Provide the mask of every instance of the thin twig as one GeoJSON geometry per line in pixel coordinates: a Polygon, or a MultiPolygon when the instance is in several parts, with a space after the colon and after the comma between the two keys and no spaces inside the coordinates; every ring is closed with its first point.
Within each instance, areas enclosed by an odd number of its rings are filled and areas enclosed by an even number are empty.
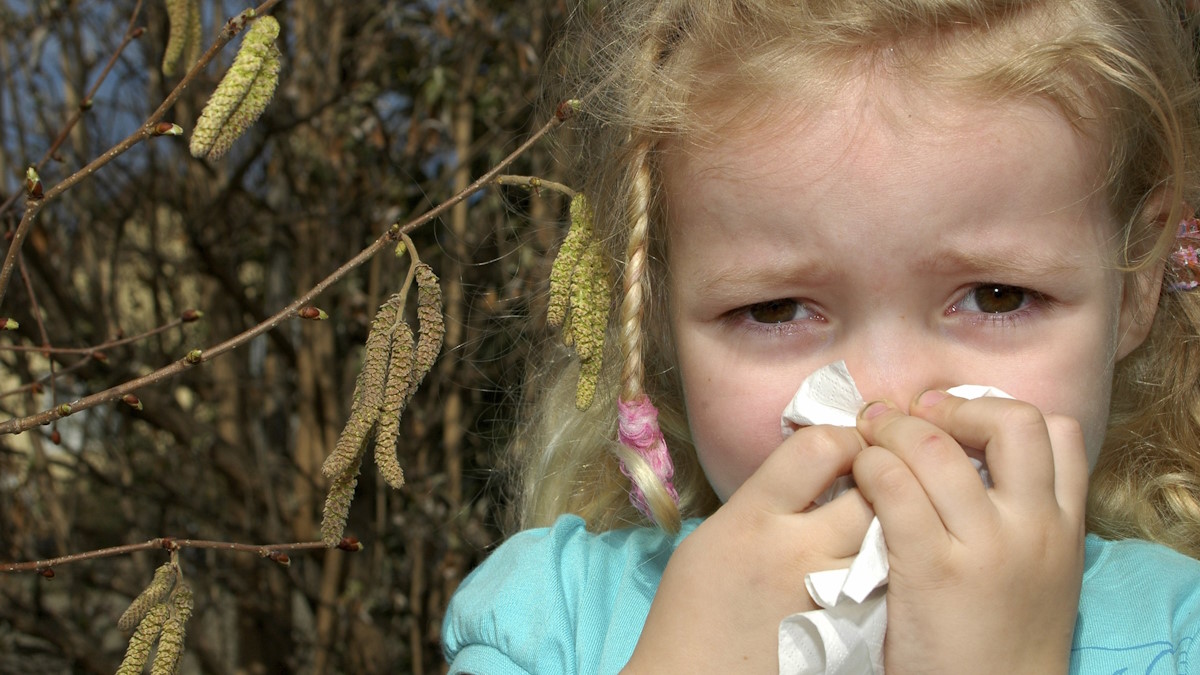
{"type": "Polygon", "coordinates": [[[543,188],[551,189],[571,197],[575,197],[576,191],[568,186],[557,182],[551,181],[535,176],[526,176],[506,174],[497,177],[495,181],[496,185],[509,186],[520,186],[529,188],[536,193],[543,188]]]}
{"type": "Polygon", "coordinates": [[[146,339],[165,332],[188,322],[180,317],[165,324],[136,335],[116,339],[88,347],[55,347],[24,345],[0,345],[0,352],[6,351],[17,352],[37,352],[49,354],[82,354],[90,356],[109,349],[146,339]]]}
{"type": "MultiPolygon", "coordinates": [[[[36,380],[11,390],[0,392],[0,399],[28,392],[35,393],[40,393],[42,390],[42,385],[50,380],[50,373],[36,380]]],[[[92,356],[87,356],[57,371],[57,375],[61,377],[67,374],[79,370],[94,360],[92,356]]]]}
{"type": "Polygon", "coordinates": [[[92,559],[122,555],[138,551],[162,549],[170,551],[186,548],[227,550],[254,553],[265,558],[284,551],[315,550],[328,548],[320,541],[265,545],[259,545],[207,540],[178,539],[169,537],[163,537],[136,544],[129,544],[62,556],[56,558],[25,562],[0,564],[0,573],[47,570],[55,566],[92,559]]]}
{"type": "MultiPolygon", "coordinates": [[[[25,285],[30,299],[31,309],[44,347],[42,351],[50,347],[50,342],[42,315],[41,307],[39,302],[22,255],[18,255],[18,265],[23,284],[25,285]]],[[[50,399],[52,403],[57,400],[55,365],[54,360],[47,355],[49,366],[50,399]]]]}
{"type": "MultiPolygon", "coordinates": [[[[40,171],[68,137],[71,131],[89,108],[91,102],[118,59],[128,45],[135,39],[140,37],[144,28],[133,28],[142,5],[142,0],[138,0],[131,15],[122,41],[110,57],[104,68],[84,97],[80,105],[64,125],[53,142],[36,164],[35,168],[40,171]]],[[[5,213],[13,204],[22,192],[17,189],[0,207],[0,214],[5,213]]]]}
{"type": "Polygon", "coordinates": [[[401,225],[394,225],[362,251],[281,310],[257,325],[206,350],[195,350],[185,357],[146,375],[60,406],[32,415],[0,423],[0,434],[18,433],[68,415],[116,400],[128,393],[155,384],[245,344],[255,337],[273,329],[285,321],[294,318],[298,309],[310,303],[327,288],[367,261],[381,250],[422,225],[426,224],[493,181],[501,172],[543,137],[562,123],[565,117],[557,113],[514,151],[464,189],[430,211],[401,225]]]}

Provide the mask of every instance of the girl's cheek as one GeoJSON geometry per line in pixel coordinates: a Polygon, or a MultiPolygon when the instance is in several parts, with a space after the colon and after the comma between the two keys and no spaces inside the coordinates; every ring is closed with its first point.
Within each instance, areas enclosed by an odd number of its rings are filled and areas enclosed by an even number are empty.
{"type": "Polygon", "coordinates": [[[708,430],[692,429],[698,457],[710,484],[723,502],[759,468],[779,443],[778,419],[775,419],[774,435],[734,425],[708,430]]]}

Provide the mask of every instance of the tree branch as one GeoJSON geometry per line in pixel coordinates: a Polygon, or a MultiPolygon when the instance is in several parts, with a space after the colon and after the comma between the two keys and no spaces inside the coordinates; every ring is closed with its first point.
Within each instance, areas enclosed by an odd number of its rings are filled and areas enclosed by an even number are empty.
{"type": "Polygon", "coordinates": [[[401,225],[394,225],[371,244],[295,300],[261,323],[206,350],[194,350],[185,357],[146,375],[108,389],[32,415],[0,423],[0,434],[18,433],[74,413],[116,400],[138,389],[160,382],[245,344],[255,337],[273,329],[296,315],[297,310],[310,303],[331,285],[343,278],[388,245],[399,241],[400,237],[431,221],[493,181],[507,167],[543,137],[562,123],[568,117],[561,110],[557,113],[519,147],[464,189],[430,211],[401,225]]]}
{"type": "Polygon", "coordinates": [[[142,124],[138,129],[85,166],[48,190],[39,198],[27,198],[25,211],[10,244],[0,271],[0,303],[3,300],[16,264],[16,258],[32,225],[38,214],[45,205],[70,188],[88,178],[98,170],[137,144],[155,135],[158,123],[202,70],[212,61],[222,48],[255,19],[277,4],[281,0],[267,0],[258,7],[246,10],[227,22],[213,43],[157,108],[142,124]]]}
{"type": "MultiPolygon", "coordinates": [[[[268,558],[285,565],[289,562],[284,552],[289,551],[316,550],[328,548],[320,541],[259,545],[207,540],[178,539],[170,537],[161,537],[139,543],[117,546],[42,560],[0,564],[0,573],[11,572],[36,571],[48,577],[53,577],[52,567],[85,560],[117,556],[139,551],[163,549],[169,551],[173,551],[185,548],[211,549],[255,553],[261,557],[268,558]]],[[[361,549],[361,544],[352,537],[345,537],[336,547],[353,553],[361,549]]]]}

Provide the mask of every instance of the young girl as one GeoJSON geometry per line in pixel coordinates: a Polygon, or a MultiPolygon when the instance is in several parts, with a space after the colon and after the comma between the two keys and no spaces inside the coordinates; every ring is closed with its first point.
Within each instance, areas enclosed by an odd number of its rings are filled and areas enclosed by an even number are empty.
{"type": "Polygon", "coordinates": [[[522,525],[458,590],[446,620],[443,640],[453,673],[776,672],[779,620],[814,607],[803,586],[810,572],[846,567],[876,515],[889,547],[886,672],[1048,673],[1185,672],[1200,661],[1200,432],[1200,304],[1192,207],[1200,203],[1200,109],[1191,42],[1180,5],[1164,0],[633,0],[608,6],[594,18],[599,37],[569,36],[564,42],[592,52],[572,60],[595,74],[579,115],[578,181],[594,210],[593,238],[611,259],[609,277],[619,278],[597,395],[585,412],[576,409],[577,364],[552,353],[542,394],[514,447],[523,472],[522,525]],[[867,401],[854,429],[811,425],[783,440],[779,415],[808,373],[843,359],[867,401]],[[963,401],[944,390],[963,383],[992,385],[1014,396],[963,401]],[[852,475],[858,487],[819,507],[813,501],[841,475],[852,475]],[[995,485],[985,489],[963,448],[982,450],[995,485]]]}

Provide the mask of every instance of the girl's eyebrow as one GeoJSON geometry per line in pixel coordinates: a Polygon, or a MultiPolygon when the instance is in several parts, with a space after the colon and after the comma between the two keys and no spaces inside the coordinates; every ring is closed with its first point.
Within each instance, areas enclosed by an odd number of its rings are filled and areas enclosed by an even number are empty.
{"type": "MultiPolygon", "coordinates": [[[[973,248],[950,246],[932,251],[912,262],[912,269],[926,275],[996,275],[1028,277],[1050,277],[1079,273],[1086,263],[1071,251],[1028,245],[979,245],[973,248]]],[[[844,267],[831,264],[827,259],[814,257],[801,259],[762,260],[750,265],[741,262],[719,267],[693,284],[693,290],[702,295],[735,295],[739,288],[785,284],[800,281],[807,285],[839,284],[839,277],[848,272],[844,267]]],[[[860,265],[871,266],[873,256],[881,255],[880,251],[864,252],[860,265]]]]}
{"type": "Polygon", "coordinates": [[[1082,269],[1081,260],[1058,249],[1046,250],[1031,246],[1023,246],[982,251],[954,249],[939,250],[919,261],[916,266],[919,271],[935,274],[966,273],[1047,276],[1056,276],[1077,272],[1082,269]]]}
{"type": "MultiPolygon", "coordinates": [[[[1084,267],[1078,258],[1059,250],[1048,251],[1024,246],[995,248],[988,250],[941,249],[915,261],[913,268],[920,273],[930,275],[968,275],[1037,278],[1061,276],[1079,272],[1084,267]]],[[[733,265],[719,269],[695,283],[693,287],[697,294],[711,297],[736,296],[739,289],[784,284],[797,281],[816,286],[838,283],[838,277],[844,270],[822,259],[782,262],[765,261],[754,265],[733,265]]],[[[864,254],[862,265],[871,265],[870,254],[864,254]]]]}
{"type": "MultiPolygon", "coordinates": [[[[802,279],[806,284],[819,285],[837,282],[838,268],[821,259],[782,262],[765,261],[751,266],[739,264],[721,268],[697,282],[694,287],[699,295],[723,295],[723,291],[749,287],[778,285],[802,279]]],[[[864,260],[864,264],[870,263],[864,260]]]]}

